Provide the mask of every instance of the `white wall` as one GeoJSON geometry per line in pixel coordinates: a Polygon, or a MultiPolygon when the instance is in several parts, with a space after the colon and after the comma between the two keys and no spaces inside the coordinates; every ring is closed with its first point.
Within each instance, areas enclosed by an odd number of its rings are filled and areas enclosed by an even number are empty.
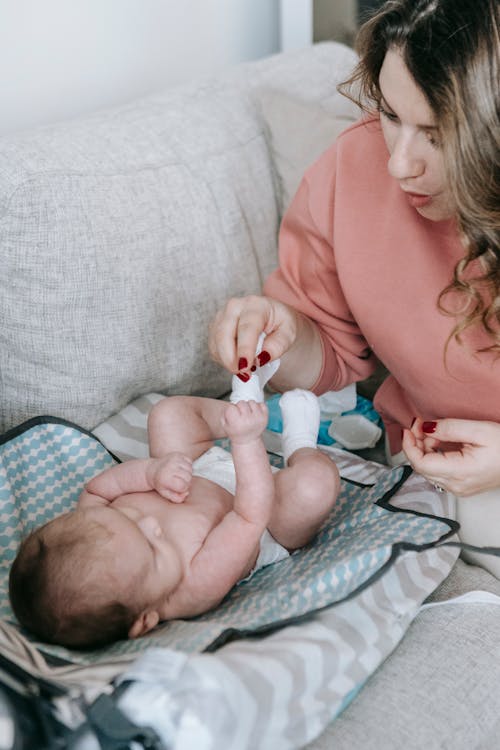
{"type": "Polygon", "coordinates": [[[0,0],[0,134],[78,115],[82,113],[124,102],[134,97],[202,75],[209,75],[229,65],[275,53],[279,48],[280,0],[0,0]]]}
{"type": "Polygon", "coordinates": [[[314,13],[313,0],[280,0],[280,45],[282,50],[287,50],[300,48],[312,43],[313,39],[313,19],[314,13]]]}

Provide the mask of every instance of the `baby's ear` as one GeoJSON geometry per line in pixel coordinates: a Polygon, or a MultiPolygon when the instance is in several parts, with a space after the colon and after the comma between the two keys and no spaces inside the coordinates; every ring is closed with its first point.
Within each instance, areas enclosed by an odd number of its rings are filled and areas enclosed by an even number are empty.
{"type": "Polygon", "coordinates": [[[128,632],[128,637],[132,639],[143,636],[157,625],[160,619],[158,611],[150,610],[141,613],[134,622],[128,632]]]}

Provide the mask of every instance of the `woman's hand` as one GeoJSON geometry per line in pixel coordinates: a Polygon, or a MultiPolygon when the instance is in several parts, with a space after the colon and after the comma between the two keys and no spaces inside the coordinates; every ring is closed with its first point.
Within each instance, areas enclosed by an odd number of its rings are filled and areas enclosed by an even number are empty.
{"type": "Polygon", "coordinates": [[[467,496],[500,486],[500,424],[494,422],[453,419],[442,419],[434,422],[425,422],[420,419],[416,419],[410,430],[404,430],[403,447],[409,461],[415,471],[423,475],[433,483],[459,496],[467,496]]]}
{"type": "MultiPolygon", "coordinates": [[[[297,334],[296,312],[281,302],[262,296],[247,296],[239,298],[231,298],[217,314],[211,326],[209,336],[209,346],[211,355],[214,360],[233,373],[248,369],[254,364],[258,340],[262,331],[266,334],[262,347],[265,361],[274,360],[282,356],[294,342],[297,334]]],[[[255,361],[256,365],[266,363],[255,361]]]]}
{"type": "Polygon", "coordinates": [[[279,390],[297,387],[310,388],[316,381],[322,367],[322,347],[319,333],[314,323],[289,306],[269,297],[261,296],[247,296],[229,300],[223,309],[219,311],[211,325],[209,335],[209,349],[213,359],[234,374],[249,374],[252,367],[264,365],[268,362],[281,358],[281,366],[272,380],[273,386],[279,390]],[[260,354],[256,358],[256,353],[259,337],[263,331],[265,335],[260,354]]]}

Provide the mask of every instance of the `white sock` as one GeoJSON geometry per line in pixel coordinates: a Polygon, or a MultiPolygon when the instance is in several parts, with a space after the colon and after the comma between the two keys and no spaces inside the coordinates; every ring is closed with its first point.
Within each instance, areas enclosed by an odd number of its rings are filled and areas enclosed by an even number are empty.
{"type": "Polygon", "coordinates": [[[280,364],[280,359],[268,363],[262,367],[258,367],[256,371],[252,373],[250,379],[246,382],[241,381],[235,374],[232,378],[232,390],[230,398],[231,404],[243,400],[247,401],[252,400],[259,403],[264,401],[264,388],[266,384],[278,369],[280,364]]]}
{"type": "Polygon", "coordinates": [[[283,421],[282,444],[283,455],[286,464],[292,454],[297,450],[304,447],[316,448],[320,423],[320,408],[318,398],[310,391],[299,389],[284,392],[279,401],[283,421]]]}
{"type": "MultiPolygon", "coordinates": [[[[258,403],[264,402],[264,390],[265,386],[280,366],[280,358],[261,366],[256,371],[251,373],[250,379],[246,382],[241,381],[236,374],[232,376],[232,390],[230,398],[230,403],[236,403],[240,401],[248,401],[252,400],[258,403]]],[[[256,355],[260,353],[265,335],[263,332],[259,338],[256,355]]]]}

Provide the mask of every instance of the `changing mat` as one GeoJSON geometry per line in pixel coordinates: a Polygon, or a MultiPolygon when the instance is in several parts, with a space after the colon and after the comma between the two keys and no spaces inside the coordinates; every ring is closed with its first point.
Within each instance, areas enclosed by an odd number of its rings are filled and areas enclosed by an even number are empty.
{"type": "MultiPolygon", "coordinates": [[[[177,620],[162,624],[149,636],[134,640],[120,641],[102,650],[79,652],[40,643],[35,644],[40,650],[74,663],[91,664],[102,659],[137,654],[149,646],[166,647],[185,652],[213,650],[232,638],[262,633],[299,620],[310,613],[351,597],[382,575],[386,568],[404,551],[425,549],[450,536],[457,527],[454,522],[411,511],[399,511],[389,503],[396,493],[406,494],[417,491],[422,480],[413,476],[407,467],[383,471],[374,484],[365,484],[344,479],[335,509],[313,541],[284,560],[261,570],[250,579],[239,583],[215,610],[189,620],[177,620]]],[[[58,419],[38,418],[22,425],[6,435],[0,448],[0,512],[2,541],[0,595],[0,617],[14,622],[7,596],[8,571],[22,537],[33,528],[74,507],[84,482],[114,462],[114,458],[96,437],[77,426],[58,419]]]]}
{"type": "MultiPolygon", "coordinates": [[[[2,538],[0,590],[0,679],[10,680],[22,671],[30,684],[52,696],[69,689],[71,698],[57,697],[57,712],[73,717],[75,710],[110,692],[118,680],[126,687],[119,706],[136,725],[156,729],[166,746],[179,749],[230,747],[234,750],[287,750],[304,746],[341,712],[401,640],[425,599],[447,576],[458,555],[458,549],[442,542],[457,526],[441,517],[455,516],[452,500],[447,493],[438,494],[426,480],[403,469],[391,470],[334,447],[323,447],[337,463],[343,482],[337,510],[312,543],[282,562],[261,570],[249,581],[239,584],[216,610],[194,620],[165,623],[150,635],[87,654],[38,644],[26,637],[13,622],[6,595],[7,573],[23,533],[75,503],[84,480],[115,461],[147,456],[147,414],[161,395],[148,393],[94,429],[94,436],[64,421],[44,418],[26,423],[0,439],[0,523],[2,538]]],[[[106,711],[101,715],[105,726],[108,720],[106,711]]]]}

